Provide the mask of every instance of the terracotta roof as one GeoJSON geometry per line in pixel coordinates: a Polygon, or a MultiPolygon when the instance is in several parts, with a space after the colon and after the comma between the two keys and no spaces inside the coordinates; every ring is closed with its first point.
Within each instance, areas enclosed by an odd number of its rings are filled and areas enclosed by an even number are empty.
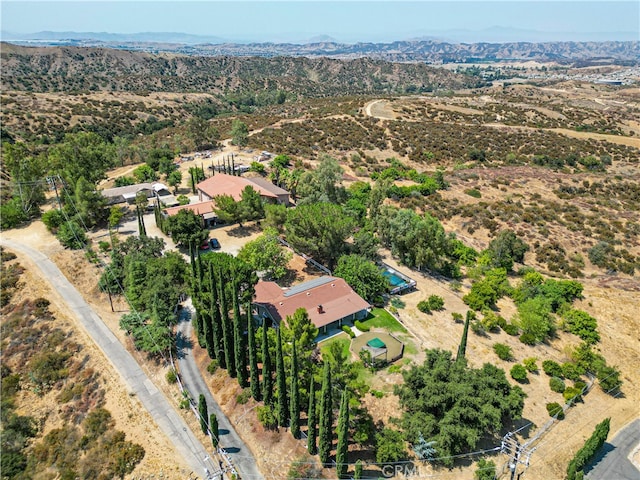
{"type": "Polygon", "coordinates": [[[237,201],[241,200],[241,195],[246,186],[250,186],[259,193],[263,197],[277,198],[276,194],[260,185],[244,177],[234,176],[221,173],[216,173],[215,175],[197,184],[197,188],[211,198],[215,196],[224,194],[229,195],[237,201]]]}
{"type": "Polygon", "coordinates": [[[258,282],[255,288],[255,296],[254,303],[264,305],[269,311],[275,320],[280,321],[293,314],[299,308],[306,308],[310,318],[314,325],[319,328],[361,311],[371,306],[363,299],[341,278],[324,276],[296,286],[286,290],[281,289],[275,282],[258,282]],[[322,305],[322,313],[318,312],[318,307],[322,305]]]}
{"type": "Polygon", "coordinates": [[[179,211],[184,210],[188,210],[192,211],[195,215],[203,215],[207,213],[212,213],[213,209],[212,201],[209,201],[190,204],[172,207],[163,211],[169,216],[176,215],[179,211]]]}
{"type": "Polygon", "coordinates": [[[255,184],[259,187],[261,187],[271,192],[276,195],[289,195],[289,192],[274,184],[268,180],[261,177],[250,177],[246,179],[255,184]]]}

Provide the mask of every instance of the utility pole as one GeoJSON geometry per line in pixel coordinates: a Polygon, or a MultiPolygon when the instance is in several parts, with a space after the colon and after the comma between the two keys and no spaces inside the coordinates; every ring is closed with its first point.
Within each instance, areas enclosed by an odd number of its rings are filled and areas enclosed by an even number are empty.
{"type": "Polygon", "coordinates": [[[503,438],[500,451],[509,456],[508,465],[511,474],[510,479],[515,480],[520,479],[521,475],[523,475],[529,465],[529,459],[535,448],[529,448],[528,444],[522,445],[515,436],[515,432],[508,432],[503,438]],[[525,468],[518,472],[518,465],[523,465],[525,468]]]}

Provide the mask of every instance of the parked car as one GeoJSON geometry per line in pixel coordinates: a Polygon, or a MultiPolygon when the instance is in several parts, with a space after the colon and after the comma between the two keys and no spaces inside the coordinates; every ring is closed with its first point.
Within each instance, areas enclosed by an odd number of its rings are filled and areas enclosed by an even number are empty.
{"type": "Polygon", "coordinates": [[[220,243],[219,243],[218,239],[214,238],[211,238],[209,241],[209,245],[211,249],[220,249],[221,247],[220,243]]]}
{"type": "Polygon", "coordinates": [[[204,242],[199,248],[200,251],[206,251],[210,249],[210,247],[209,242],[204,242]]]}

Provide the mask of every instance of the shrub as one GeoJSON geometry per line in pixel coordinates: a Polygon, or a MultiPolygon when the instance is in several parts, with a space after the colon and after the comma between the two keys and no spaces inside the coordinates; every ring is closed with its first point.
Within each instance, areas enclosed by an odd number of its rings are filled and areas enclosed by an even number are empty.
{"type": "Polygon", "coordinates": [[[64,247],[69,249],[76,250],[84,248],[87,243],[85,232],[75,220],[71,220],[64,223],[58,228],[57,238],[64,247]]]}
{"type": "Polygon", "coordinates": [[[362,332],[367,332],[369,331],[371,327],[358,320],[357,319],[354,323],[356,328],[362,332]]]}
{"type": "Polygon", "coordinates": [[[417,306],[418,310],[424,313],[431,313],[431,309],[428,301],[423,300],[419,302],[418,302],[417,306]]]}
{"type": "Polygon", "coordinates": [[[542,365],[543,371],[548,375],[554,377],[558,377],[562,378],[563,374],[561,366],[556,362],[552,360],[543,360],[542,365]]]}
{"type": "Polygon", "coordinates": [[[248,387],[242,390],[242,391],[236,398],[236,402],[243,405],[246,404],[251,396],[251,391],[248,387]]]}
{"type": "Polygon", "coordinates": [[[587,384],[583,381],[582,380],[574,382],[574,387],[579,390],[582,391],[586,388],[587,384]]]}
{"type": "Polygon", "coordinates": [[[527,380],[527,371],[525,367],[519,364],[516,364],[511,368],[510,373],[511,377],[515,380],[519,382],[523,382],[527,380]]]}
{"type": "MultiPolygon", "coordinates": [[[[507,361],[513,360],[512,350],[509,346],[499,343],[493,344],[493,349],[500,359],[507,361]]],[[[526,371],[525,374],[526,376],[526,371]]]]}
{"type": "Polygon", "coordinates": [[[257,407],[257,415],[258,419],[264,427],[265,429],[269,430],[277,428],[277,420],[275,415],[271,407],[267,405],[268,406],[257,407]]]}
{"type": "Polygon", "coordinates": [[[485,330],[492,332],[498,331],[500,326],[501,320],[506,324],[506,320],[494,312],[490,310],[484,310],[483,312],[484,316],[481,322],[485,330]]]}
{"type": "Polygon", "coordinates": [[[563,420],[565,416],[564,411],[561,405],[556,402],[551,402],[553,403],[547,403],[546,408],[550,417],[555,417],[559,420],[563,420]]]}
{"type": "Polygon", "coordinates": [[[562,372],[564,377],[571,380],[576,381],[580,380],[581,375],[584,373],[575,363],[570,362],[566,362],[561,365],[562,372]]]}
{"type": "Polygon", "coordinates": [[[401,309],[405,307],[406,306],[405,302],[400,299],[401,298],[394,297],[392,298],[391,298],[390,302],[393,307],[397,309],[401,309]]]}
{"type": "Polygon", "coordinates": [[[384,395],[385,395],[383,391],[375,390],[371,390],[371,393],[375,398],[380,399],[384,397],[384,395]]]}
{"type": "Polygon", "coordinates": [[[433,310],[438,311],[443,309],[444,307],[444,299],[441,297],[437,295],[431,295],[428,299],[428,304],[430,309],[433,310]]]}
{"type": "Polygon", "coordinates": [[[512,336],[516,336],[519,335],[520,331],[518,326],[513,324],[507,324],[502,328],[508,335],[512,336]]]}
{"type": "Polygon", "coordinates": [[[111,248],[111,246],[110,242],[106,241],[100,241],[98,244],[100,251],[104,253],[108,252],[111,248]]]}
{"type": "Polygon", "coordinates": [[[468,189],[464,190],[464,193],[475,198],[481,198],[481,193],[478,189],[472,188],[474,189],[468,189]]]}
{"type": "Polygon", "coordinates": [[[452,317],[456,324],[457,323],[463,323],[464,318],[463,315],[457,312],[452,312],[452,317]]]}
{"type": "Polygon", "coordinates": [[[472,322],[471,321],[470,325],[472,332],[480,336],[484,336],[486,335],[486,331],[484,327],[480,321],[476,320],[472,322]]]}
{"type": "Polygon", "coordinates": [[[550,378],[549,383],[550,389],[554,392],[558,393],[562,393],[564,392],[566,387],[564,381],[560,378],[555,376],[550,378]]]}
{"type": "Polygon", "coordinates": [[[388,372],[391,374],[400,372],[402,367],[400,365],[394,364],[396,365],[392,365],[388,368],[388,372]]]}
{"type": "Polygon", "coordinates": [[[582,401],[582,396],[581,398],[582,391],[574,387],[567,387],[563,393],[563,398],[564,396],[565,401],[570,402],[568,401],[578,402],[582,401]]]}
{"type": "Polygon", "coordinates": [[[538,373],[537,358],[535,357],[524,358],[523,363],[524,366],[529,372],[533,373],[538,373]]]}
{"type": "Polygon", "coordinates": [[[173,384],[177,383],[177,376],[176,372],[172,367],[166,374],[166,379],[169,384],[173,384]]]}
{"type": "Polygon", "coordinates": [[[355,334],[351,328],[347,325],[343,325],[342,328],[343,331],[349,335],[349,337],[353,339],[355,336],[355,334]]]}
{"type": "Polygon", "coordinates": [[[187,205],[191,202],[190,201],[188,196],[182,194],[177,197],[176,196],[176,201],[177,201],[179,205],[187,205]]]}
{"type": "Polygon", "coordinates": [[[474,473],[474,480],[493,480],[496,476],[496,467],[495,462],[482,458],[477,461],[477,469],[474,473]]]}
{"type": "Polygon", "coordinates": [[[207,367],[207,369],[208,373],[213,374],[215,373],[219,365],[217,360],[212,360],[207,367]]]}
{"type": "Polygon", "coordinates": [[[51,209],[43,214],[40,218],[50,232],[54,233],[65,220],[63,213],[57,209],[51,209]]]}

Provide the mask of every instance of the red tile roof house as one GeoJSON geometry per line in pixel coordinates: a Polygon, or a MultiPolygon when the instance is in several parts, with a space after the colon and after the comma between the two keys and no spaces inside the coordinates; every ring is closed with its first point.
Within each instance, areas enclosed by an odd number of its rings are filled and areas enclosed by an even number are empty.
{"type": "Polygon", "coordinates": [[[208,201],[184,205],[168,208],[162,211],[162,214],[168,217],[175,215],[182,210],[190,210],[196,215],[201,217],[203,222],[203,226],[207,228],[214,225],[217,217],[213,209],[213,202],[209,200],[208,201]]]}
{"type": "Polygon", "coordinates": [[[321,334],[333,328],[339,328],[343,325],[358,319],[363,319],[367,316],[371,306],[354,291],[343,279],[329,276],[324,276],[303,283],[287,289],[280,288],[275,282],[259,281],[255,287],[255,294],[253,305],[261,319],[270,318],[275,325],[290,316],[299,308],[306,308],[311,321],[319,330],[321,334]]]}
{"type": "Polygon", "coordinates": [[[273,203],[279,203],[288,206],[290,202],[289,197],[290,193],[281,188],[262,178],[255,178],[235,176],[221,173],[216,173],[215,175],[197,184],[196,187],[201,201],[208,200],[212,200],[215,196],[224,194],[229,195],[237,201],[241,200],[242,191],[248,186],[250,186],[259,193],[262,198],[267,201],[273,203]]]}

